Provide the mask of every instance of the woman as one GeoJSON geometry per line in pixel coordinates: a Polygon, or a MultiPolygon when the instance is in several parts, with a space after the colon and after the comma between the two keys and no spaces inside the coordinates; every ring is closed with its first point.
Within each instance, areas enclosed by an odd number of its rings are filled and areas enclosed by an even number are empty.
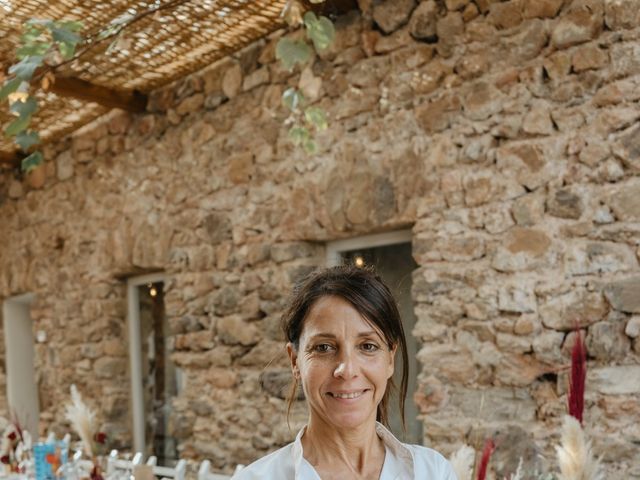
{"type": "Polygon", "coordinates": [[[348,266],[342,266],[319,271],[311,275],[295,291],[289,307],[282,320],[294,381],[289,403],[290,408],[300,381],[309,409],[309,422],[298,434],[294,442],[260,459],[237,473],[234,479],[325,480],[377,479],[382,480],[422,479],[427,480],[457,480],[451,466],[439,453],[425,447],[400,443],[385,427],[388,419],[388,402],[393,385],[394,357],[399,347],[403,358],[400,406],[403,417],[407,385],[407,353],[403,329],[396,304],[389,290],[379,277],[370,270],[348,266]]]}

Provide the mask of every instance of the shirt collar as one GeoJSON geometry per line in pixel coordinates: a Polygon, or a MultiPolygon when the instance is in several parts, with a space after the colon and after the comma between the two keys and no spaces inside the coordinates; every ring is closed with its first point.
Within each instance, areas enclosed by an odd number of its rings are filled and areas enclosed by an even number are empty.
{"type": "MultiPolygon", "coordinates": [[[[414,461],[412,451],[402,443],[385,427],[380,423],[376,421],[376,432],[383,442],[388,452],[393,454],[406,471],[408,476],[405,478],[414,478],[414,461]]],[[[303,449],[301,439],[307,427],[306,424],[299,432],[296,437],[293,446],[292,453],[294,465],[295,480],[299,479],[299,474],[303,457],[303,449]]]]}

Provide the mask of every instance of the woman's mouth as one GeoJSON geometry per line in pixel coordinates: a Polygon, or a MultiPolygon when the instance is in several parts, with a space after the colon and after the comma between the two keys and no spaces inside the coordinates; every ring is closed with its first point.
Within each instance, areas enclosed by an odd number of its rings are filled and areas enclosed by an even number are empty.
{"type": "Polygon", "coordinates": [[[360,390],[362,391],[350,392],[339,393],[337,392],[328,392],[329,395],[335,398],[342,399],[354,399],[359,397],[363,395],[366,391],[367,390],[360,390]]]}

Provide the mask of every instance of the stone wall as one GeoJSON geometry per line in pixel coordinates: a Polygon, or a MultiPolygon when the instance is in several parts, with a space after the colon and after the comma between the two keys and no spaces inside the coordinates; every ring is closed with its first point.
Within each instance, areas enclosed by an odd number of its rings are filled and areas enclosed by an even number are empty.
{"type": "Polygon", "coordinates": [[[185,458],[209,457],[218,468],[247,462],[289,441],[306,416],[301,402],[293,409],[291,431],[286,425],[284,393],[288,371],[278,324],[286,293],[297,278],[324,261],[324,241],[412,226],[414,257],[420,266],[414,275],[413,294],[418,321],[413,333],[421,342],[418,402],[424,423],[425,443],[449,453],[464,440],[477,446],[486,435],[496,435],[500,443],[494,464],[500,474],[514,468],[522,454],[530,470],[554,463],[553,450],[566,401],[568,353],[577,324],[586,335],[589,357],[585,426],[609,471],[607,478],[640,478],[637,461],[640,438],[640,151],[638,119],[640,115],[640,12],[634,0],[386,1],[339,18],[337,43],[300,76],[285,71],[273,60],[277,35],[152,95],[148,115],[114,113],[47,149],[48,180],[43,190],[30,190],[9,174],[0,179],[0,298],[29,291],[38,293],[32,314],[38,329],[47,331],[47,342],[36,345],[43,427],[64,428],[60,413],[72,381],[91,398],[111,436],[123,445],[130,441],[125,277],[159,270],[167,273],[166,309],[172,330],[172,358],[184,373],[184,389],[173,404],[172,431],[185,458]],[[309,158],[288,143],[281,91],[299,83],[309,98],[328,111],[332,126],[318,137],[320,154],[309,158]]]}

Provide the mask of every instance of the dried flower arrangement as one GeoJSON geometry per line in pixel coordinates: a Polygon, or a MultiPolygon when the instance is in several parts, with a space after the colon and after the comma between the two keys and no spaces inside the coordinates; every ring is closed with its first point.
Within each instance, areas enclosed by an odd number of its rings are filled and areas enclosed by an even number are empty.
{"type": "MultiPolygon", "coordinates": [[[[556,447],[557,456],[560,473],[558,477],[553,474],[533,473],[535,479],[542,480],[604,480],[600,460],[595,457],[591,447],[591,443],[587,438],[582,426],[584,407],[584,398],[586,381],[587,355],[585,343],[580,330],[576,327],[574,344],[572,348],[570,376],[568,396],[568,414],[564,416],[562,424],[560,445],[556,447]]],[[[475,452],[469,445],[464,445],[449,458],[459,480],[473,480],[475,452]]],[[[485,443],[482,454],[477,466],[477,480],[485,480],[491,455],[497,446],[489,438],[485,443]]],[[[504,480],[521,480],[524,476],[521,458],[516,471],[504,480]]]]}
{"type": "Polygon", "coordinates": [[[2,443],[0,449],[0,462],[6,466],[10,472],[24,473],[24,461],[28,459],[32,441],[29,432],[24,429],[18,419],[16,414],[13,414],[11,422],[7,426],[2,436],[2,443]]]}
{"type": "Polygon", "coordinates": [[[72,403],[66,406],[66,418],[80,438],[82,449],[86,456],[91,459],[92,463],[91,471],[89,475],[92,480],[103,480],[97,458],[99,446],[106,444],[106,434],[102,432],[97,431],[95,414],[84,402],[75,385],[71,385],[70,391],[72,403]]]}

